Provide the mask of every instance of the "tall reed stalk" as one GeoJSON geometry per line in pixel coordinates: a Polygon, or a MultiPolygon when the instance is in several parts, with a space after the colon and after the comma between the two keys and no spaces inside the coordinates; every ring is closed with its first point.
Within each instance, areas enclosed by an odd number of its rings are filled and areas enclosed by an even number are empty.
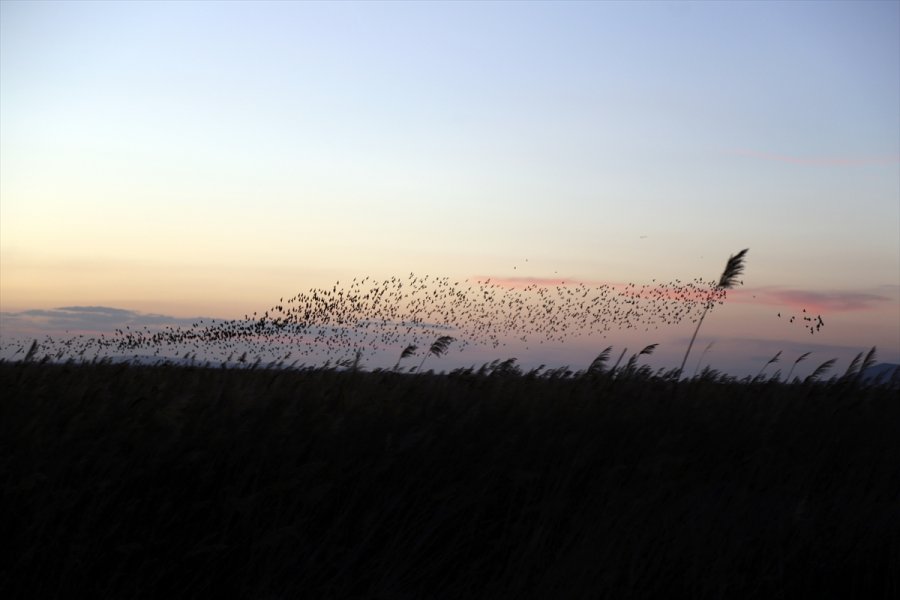
{"type": "MultiPolygon", "coordinates": [[[[738,281],[737,279],[744,269],[744,263],[745,257],[749,249],[743,249],[735,255],[729,257],[727,264],[716,286],[715,290],[732,289],[738,281]]],[[[680,378],[698,332],[707,313],[713,302],[711,297],[707,303],[695,329],[682,363],[678,371],[678,377],[680,378]]]]}

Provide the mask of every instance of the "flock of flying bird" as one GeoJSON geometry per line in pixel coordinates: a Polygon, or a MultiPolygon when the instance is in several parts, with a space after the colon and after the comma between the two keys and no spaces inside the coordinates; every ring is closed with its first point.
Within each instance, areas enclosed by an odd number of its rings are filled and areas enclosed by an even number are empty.
{"type": "MultiPolygon", "coordinates": [[[[802,311],[802,322],[805,328],[812,334],[817,332],[824,326],[824,322],[820,314],[813,318],[811,314],[807,314],[805,307],[802,311]]],[[[798,316],[790,316],[788,319],[788,323],[794,323],[798,316]]],[[[777,314],[778,318],[782,318],[781,312],[777,314]]]]}
{"type": "Polygon", "coordinates": [[[113,335],[94,337],[80,336],[61,341],[45,340],[42,355],[53,345],[62,345],[56,358],[90,356],[94,351],[122,355],[202,357],[206,361],[245,362],[247,355],[271,357],[278,360],[341,361],[414,347],[425,348],[440,336],[452,336],[459,351],[474,343],[497,348],[512,343],[532,344],[555,343],[582,336],[604,336],[611,331],[633,329],[645,331],[697,320],[705,309],[724,303],[726,290],[701,279],[644,285],[626,284],[589,285],[579,281],[554,285],[509,281],[492,283],[490,279],[461,281],[410,274],[407,278],[393,277],[381,281],[355,277],[346,287],[337,282],[330,288],[315,289],[281,300],[267,311],[233,320],[199,320],[189,327],[167,326],[161,329],[117,329],[113,335]]]}

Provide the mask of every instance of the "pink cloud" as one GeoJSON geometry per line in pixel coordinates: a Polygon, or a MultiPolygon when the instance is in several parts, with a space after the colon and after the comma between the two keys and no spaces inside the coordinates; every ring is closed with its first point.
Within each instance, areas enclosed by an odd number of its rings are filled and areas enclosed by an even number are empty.
{"type": "MultiPolygon", "coordinates": [[[[727,291],[726,302],[767,305],[780,307],[786,310],[793,309],[826,313],[877,310],[892,299],[888,296],[860,291],[811,291],[774,287],[748,288],[741,287],[727,291]]],[[[475,284],[485,284],[503,289],[532,290],[540,288],[573,287],[594,288],[605,288],[617,294],[635,298],[685,300],[702,300],[709,293],[701,282],[676,282],[635,285],[618,282],[564,278],[484,276],[474,276],[468,280],[475,284]]]]}
{"type": "Polygon", "coordinates": [[[869,293],[853,291],[835,291],[825,292],[775,288],[746,288],[729,291],[729,298],[741,303],[763,304],[821,312],[835,312],[876,310],[891,299],[885,296],[869,293]]]}
{"type": "Polygon", "coordinates": [[[739,149],[731,152],[737,155],[771,161],[808,166],[852,166],[900,164],[900,155],[865,156],[861,157],[831,156],[795,156],[760,152],[744,149],[739,149]]]}

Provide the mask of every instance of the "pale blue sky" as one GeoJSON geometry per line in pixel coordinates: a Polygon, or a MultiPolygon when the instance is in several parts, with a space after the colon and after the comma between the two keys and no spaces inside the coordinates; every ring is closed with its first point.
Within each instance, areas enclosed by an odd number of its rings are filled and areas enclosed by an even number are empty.
{"type": "MultiPolygon", "coordinates": [[[[351,275],[417,272],[456,276],[566,276],[609,281],[715,277],[729,254],[751,246],[747,284],[846,294],[888,289],[893,302],[900,280],[900,2],[511,3],[3,2],[0,17],[0,255],[4,311],[99,303],[183,315],[247,311],[288,293],[351,275]]],[[[899,313],[887,337],[900,338],[899,313]]]]}

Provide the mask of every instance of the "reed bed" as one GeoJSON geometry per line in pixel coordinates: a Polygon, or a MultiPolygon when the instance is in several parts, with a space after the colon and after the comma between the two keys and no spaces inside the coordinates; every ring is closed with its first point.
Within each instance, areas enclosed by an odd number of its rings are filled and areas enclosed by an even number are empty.
{"type": "Polygon", "coordinates": [[[560,370],[523,372],[511,361],[445,374],[323,369],[284,370],[23,362],[0,362],[0,470],[5,558],[0,564],[0,596],[7,598],[157,598],[161,597],[330,598],[733,598],[836,597],[895,598],[900,596],[900,403],[889,386],[864,385],[856,376],[788,385],[769,379],[740,383],[702,374],[689,380],[653,375],[640,368],[605,370],[603,360],[578,376],[560,370]]]}

